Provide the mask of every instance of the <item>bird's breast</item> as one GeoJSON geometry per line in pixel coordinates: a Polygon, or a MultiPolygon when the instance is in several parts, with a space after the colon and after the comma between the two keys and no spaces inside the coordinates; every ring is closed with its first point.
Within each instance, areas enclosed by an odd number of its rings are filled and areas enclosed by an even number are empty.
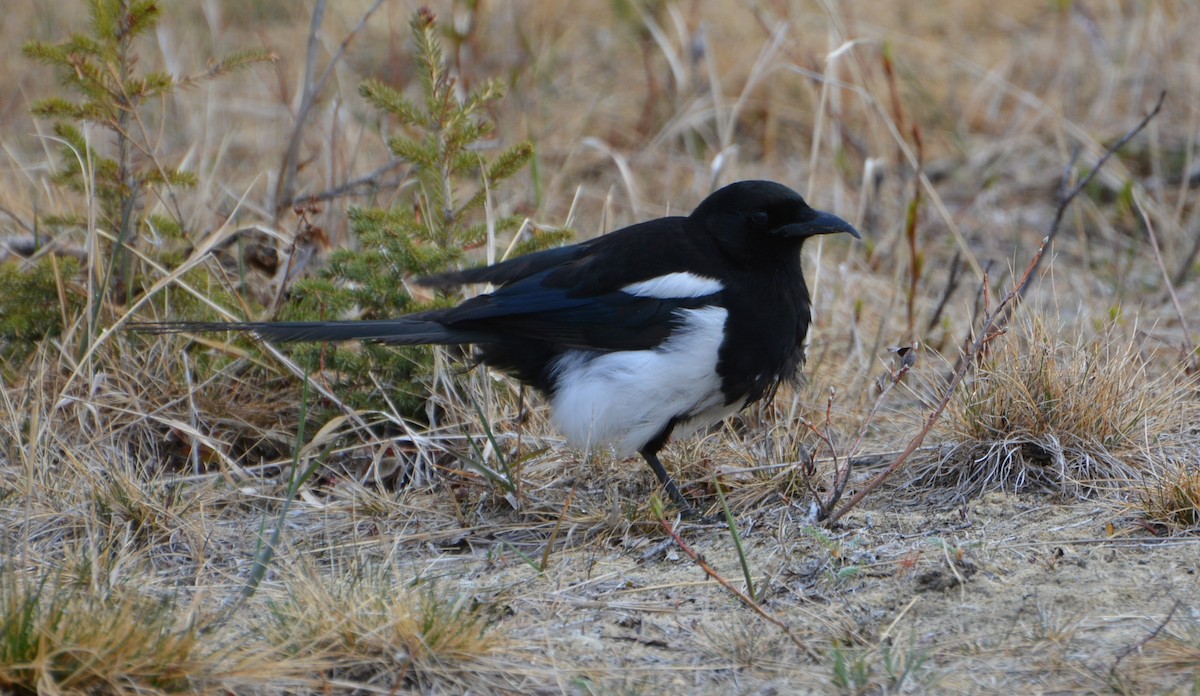
{"type": "Polygon", "coordinates": [[[810,305],[803,279],[798,268],[771,276],[737,284],[743,291],[737,294],[728,293],[727,303],[730,312],[725,341],[721,348],[718,369],[728,400],[744,399],[744,403],[751,403],[771,394],[780,383],[794,377],[803,358],[803,346],[810,319],[810,305]]]}
{"type": "Polygon", "coordinates": [[[673,421],[690,423],[694,427],[718,420],[733,407],[725,397],[717,367],[729,312],[719,305],[678,311],[680,321],[669,337],[656,348],[645,350],[605,352],[570,350],[558,357],[553,365],[552,415],[556,425],[572,444],[581,448],[611,445],[619,456],[627,456],[639,450],[673,421]]]}

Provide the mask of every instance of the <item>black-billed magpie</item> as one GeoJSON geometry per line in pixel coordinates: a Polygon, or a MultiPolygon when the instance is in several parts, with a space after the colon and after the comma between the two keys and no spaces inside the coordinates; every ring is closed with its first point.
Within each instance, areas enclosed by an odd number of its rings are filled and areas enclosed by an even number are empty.
{"type": "Polygon", "coordinates": [[[641,223],[577,244],[533,253],[492,265],[421,278],[421,285],[439,287],[490,282],[496,289],[450,308],[416,313],[390,320],[360,321],[208,323],[173,322],[138,326],[146,331],[249,331],[264,339],[287,342],[360,340],[392,344],[474,344],[483,363],[509,373],[546,394],[551,404],[553,421],[571,443],[579,447],[611,446],[621,458],[640,452],[672,499],[686,510],[691,508],[657,457],[671,434],[687,434],[772,395],[779,384],[795,375],[803,358],[805,337],[810,321],[810,298],[802,272],[800,250],[805,239],[817,235],[843,232],[861,238],[846,220],[810,208],[796,191],[770,181],[741,181],[710,194],[688,217],[667,217],[641,223]]]}

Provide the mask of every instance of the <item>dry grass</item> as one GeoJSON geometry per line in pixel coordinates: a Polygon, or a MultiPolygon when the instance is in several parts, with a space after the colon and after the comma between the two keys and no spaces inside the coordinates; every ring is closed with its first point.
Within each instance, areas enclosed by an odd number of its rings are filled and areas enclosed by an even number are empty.
{"type": "Polygon", "coordinates": [[[967,497],[989,489],[1019,490],[1042,487],[1070,496],[1085,496],[1101,491],[1127,490],[1146,479],[1161,477],[1166,470],[1195,468],[1196,409],[1184,384],[1173,374],[1154,377],[1138,345],[1104,334],[1091,339],[1069,339],[1035,321],[1022,324],[991,353],[952,402],[937,434],[939,447],[912,468],[917,483],[945,485],[967,497]]]}
{"type": "Polygon", "coordinates": [[[1186,463],[1166,470],[1146,481],[1138,502],[1150,521],[1166,526],[1168,530],[1194,532],[1200,528],[1200,472],[1194,464],[1190,466],[1186,463]]]}
{"type": "Polygon", "coordinates": [[[15,693],[110,693],[115,694],[182,693],[248,686],[302,684],[311,665],[294,661],[271,644],[245,641],[205,610],[200,594],[185,605],[185,595],[144,587],[145,579],[156,574],[144,554],[144,545],[127,538],[90,539],[84,544],[66,546],[69,555],[56,570],[51,562],[33,575],[7,564],[0,576],[0,688],[15,693]]]}
{"type": "Polygon", "coordinates": [[[459,674],[480,675],[486,668],[488,658],[502,653],[503,637],[490,631],[489,607],[468,595],[444,596],[433,583],[413,587],[384,569],[340,569],[332,573],[301,572],[286,583],[285,598],[269,603],[271,616],[265,633],[266,641],[311,665],[324,665],[328,679],[344,684],[356,682],[369,689],[372,683],[386,689],[392,684],[411,684],[426,692],[436,684],[464,683],[459,674]]]}
{"type": "MultiPolygon", "coordinates": [[[[766,610],[806,642],[804,651],[712,582],[667,542],[651,511],[651,479],[643,464],[569,452],[549,427],[542,404],[501,378],[445,361],[429,390],[435,427],[406,423],[393,412],[355,413],[306,425],[306,442],[295,442],[302,409],[297,371],[282,353],[253,354],[223,340],[105,334],[88,351],[78,319],[26,361],[0,366],[0,688],[22,692],[423,693],[1065,692],[1187,693],[1195,690],[1195,617],[1172,607],[1198,605],[1196,314],[1198,303],[1195,94],[1200,94],[1200,8],[1189,2],[832,3],[719,1],[616,11],[611,3],[483,3],[481,12],[434,4],[463,33],[447,53],[467,84],[500,75],[511,95],[494,110],[501,146],[527,138],[537,145],[538,169],[496,198],[494,215],[514,213],[587,237],[645,217],[688,209],[715,184],[752,176],[783,180],[865,230],[865,244],[823,243],[806,250],[815,312],[804,382],[697,438],[671,445],[664,458],[690,494],[717,508],[712,479],[719,478],[737,518],[749,574],[766,610]],[[852,488],[908,441],[984,307],[1028,261],[1054,215],[1055,190],[1077,147],[1080,171],[1139,118],[1163,88],[1167,107],[1070,210],[1040,279],[930,439],[906,486],[885,486],[829,530],[813,525],[811,496],[829,491],[833,461],[857,460],[852,488]],[[894,346],[920,344],[915,371],[871,413],[894,346]],[[303,468],[327,452],[329,465],[284,504],[294,460],[303,468]],[[242,601],[263,541],[282,529],[256,593],[242,601]],[[918,189],[921,201],[912,245],[904,222],[918,189]],[[512,472],[512,492],[480,472],[512,472]]],[[[184,163],[200,186],[147,202],[152,212],[177,214],[190,231],[190,272],[159,277],[153,313],[185,312],[205,295],[274,297],[271,278],[237,275],[235,230],[256,227],[285,254],[299,224],[270,205],[302,81],[309,17],[286,2],[168,7],[155,41],[138,47],[142,64],[194,71],[212,53],[268,43],[280,61],[164,100],[147,119],[164,164],[184,163]]],[[[410,71],[405,29],[413,4],[387,2],[350,44],[302,130],[298,193],[328,192],[384,166],[389,128],[355,94],[366,76],[404,85],[410,71]]],[[[48,181],[60,157],[27,105],[60,89],[47,73],[10,51],[0,61],[17,86],[0,94],[0,263],[27,263],[13,248],[34,237],[34,216],[85,211],[87,200],[48,181]]],[[[30,0],[5,8],[0,38],[58,40],[83,23],[73,12],[30,0]]],[[[727,530],[685,524],[681,535],[734,585],[742,584],[738,554],[727,530]]],[[[335,244],[347,243],[346,204],[404,204],[404,189],[391,186],[327,202],[313,219],[335,244]]],[[[322,66],[370,3],[330,3],[320,40],[322,66]]],[[[102,231],[90,228],[57,241],[57,253],[81,257],[102,231]]],[[[311,401],[336,412],[338,395],[312,392],[311,401]]]]}
{"type": "Polygon", "coordinates": [[[0,687],[34,693],[38,688],[83,691],[107,687],[116,692],[135,692],[141,686],[167,691],[185,691],[204,663],[192,655],[202,647],[196,627],[175,628],[176,614],[170,604],[137,595],[127,589],[114,592],[95,587],[73,588],[44,580],[36,585],[7,573],[0,602],[5,620],[5,636],[0,648],[0,687]]]}

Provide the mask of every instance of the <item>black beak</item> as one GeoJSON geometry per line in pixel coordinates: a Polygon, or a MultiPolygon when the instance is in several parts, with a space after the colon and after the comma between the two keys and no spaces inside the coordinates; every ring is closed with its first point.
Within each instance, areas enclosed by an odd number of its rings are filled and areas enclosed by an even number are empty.
{"type": "Polygon", "coordinates": [[[862,236],[854,227],[844,220],[832,214],[819,211],[813,211],[815,216],[807,221],[786,226],[780,231],[787,237],[807,237],[826,234],[841,233],[846,233],[860,240],[862,236]]]}

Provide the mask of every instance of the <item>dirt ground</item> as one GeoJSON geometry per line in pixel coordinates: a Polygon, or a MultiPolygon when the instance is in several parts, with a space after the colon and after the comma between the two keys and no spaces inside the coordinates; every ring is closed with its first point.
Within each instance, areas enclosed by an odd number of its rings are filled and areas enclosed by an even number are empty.
{"type": "MultiPolygon", "coordinates": [[[[596,692],[690,692],[700,694],[788,694],[792,692],[952,692],[956,694],[1046,694],[1101,691],[1162,692],[1195,688],[1191,674],[1145,667],[1147,656],[1159,654],[1180,628],[1196,630],[1200,541],[1192,539],[1158,539],[1105,505],[1059,502],[1042,494],[993,493],[948,510],[894,493],[851,515],[831,534],[807,527],[799,510],[742,519],[745,548],[765,610],[792,627],[817,660],[715,583],[673,546],[661,547],[662,533],[627,534],[613,539],[609,549],[555,552],[544,577],[514,557],[504,570],[475,569],[478,580],[500,590],[511,613],[503,629],[538,647],[551,672],[580,672],[576,682],[594,684],[596,692]]],[[[683,538],[737,588],[744,585],[730,535],[723,529],[683,526],[683,538]]]]}
{"type": "MultiPolygon", "coordinates": [[[[555,514],[493,510],[468,529],[447,518],[418,513],[361,520],[362,509],[325,514],[323,536],[354,527],[360,531],[353,542],[298,538],[278,574],[311,558],[377,558],[403,577],[421,578],[445,594],[465,594],[485,605],[504,644],[491,654],[463,662],[424,687],[434,692],[583,693],[614,694],[956,693],[1192,693],[1196,687],[1200,539],[1162,538],[1112,502],[1065,501],[1050,493],[988,493],[962,504],[943,504],[932,495],[894,486],[870,498],[829,532],[805,522],[806,509],[765,504],[737,518],[761,609],[788,627],[795,640],[713,581],[652,521],[630,524],[617,513],[596,515],[581,491],[560,523],[555,514]]],[[[680,537],[736,589],[746,589],[733,540],[723,525],[682,522],[680,537]]],[[[573,483],[564,478],[541,492],[561,505],[573,483]]],[[[442,504],[410,498],[411,512],[442,504]]],[[[277,577],[263,588],[267,599],[282,588],[277,577]]]]}
{"type": "MultiPolygon", "coordinates": [[[[536,578],[516,567],[492,579],[515,577],[512,623],[528,623],[526,636],[542,641],[551,664],[593,672],[602,693],[819,693],[857,691],[868,693],[1053,693],[1122,690],[1158,693],[1195,686],[1188,674],[1138,668],[1139,662],[1168,639],[1155,630],[1171,616],[1175,627],[1196,619],[1200,546],[1192,539],[1158,539],[1096,504],[1062,504],[1041,496],[994,493],[947,511],[895,495],[849,517],[841,529],[825,537],[786,512],[753,526],[745,540],[765,609],[785,622],[821,655],[815,663],[775,627],[751,613],[672,548],[647,560],[637,551],[658,541],[652,536],[627,538],[613,554],[555,554],[549,577],[536,578]],[[848,678],[837,678],[838,654],[844,656],[848,678]]],[[[684,528],[685,539],[737,586],[742,585],[734,547],[726,531],[684,528]]]]}

